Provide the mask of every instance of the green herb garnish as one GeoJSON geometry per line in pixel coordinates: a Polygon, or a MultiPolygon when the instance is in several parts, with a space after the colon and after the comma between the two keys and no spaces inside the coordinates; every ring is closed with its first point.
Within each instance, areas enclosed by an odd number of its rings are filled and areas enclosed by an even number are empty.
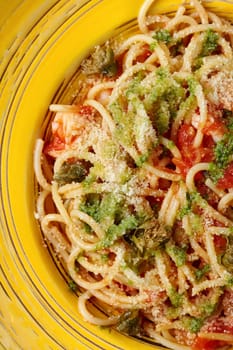
{"type": "Polygon", "coordinates": [[[105,248],[110,246],[119,238],[123,236],[129,232],[129,231],[134,230],[136,229],[138,225],[138,221],[134,215],[129,215],[122,219],[120,223],[118,225],[116,224],[111,225],[108,229],[106,233],[104,238],[102,240],[98,245],[97,248],[105,248]]]}
{"type": "Polygon", "coordinates": [[[168,242],[165,246],[165,249],[167,253],[175,263],[177,267],[179,267],[185,264],[187,255],[186,254],[186,249],[181,247],[175,246],[177,245],[170,243],[172,242],[168,242]]]}
{"type": "Polygon", "coordinates": [[[209,55],[213,53],[216,49],[218,45],[219,35],[212,30],[213,29],[208,29],[205,33],[204,40],[203,44],[202,49],[199,56],[202,57],[204,57],[209,55]]]}
{"type": "Polygon", "coordinates": [[[183,295],[177,292],[175,288],[172,287],[168,292],[168,295],[171,302],[172,306],[176,307],[176,308],[181,306],[183,302],[183,295]]]}
{"type": "Polygon", "coordinates": [[[207,265],[203,265],[205,266],[201,268],[196,270],[195,272],[195,276],[198,282],[199,281],[204,277],[204,275],[210,271],[210,266],[209,264],[205,264],[207,265]]]}
{"type": "Polygon", "coordinates": [[[183,318],[183,322],[184,326],[189,332],[194,333],[198,333],[203,325],[204,321],[202,318],[197,318],[189,316],[187,316],[183,318]]]}
{"type": "Polygon", "coordinates": [[[225,170],[229,164],[231,160],[233,153],[233,136],[232,132],[228,132],[230,133],[225,134],[222,140],[218,142],[217,143],[214,149],[214,152],[215,158],[214,162],[210,163],[209,170],[210,176],[212,180],[216,183],[223,175],[225,170]]]}
{"type": "Polygon", "coordinates": [[[70,280],[68,283],[69,288],[72,292],[76,292],[78,288],[78,287],[74,280],[70,280]]]}
{"type": "Polygon", "coordinates": [[[58,182],[61,185],[74,182],[81,182],[84,180],[88,173],[88,169],[87,165],[84,164],[86,163],[78,162],[74,163],[64,162],[61,167],[59,171],[54,175],[54,180],[58,182]]]}
{"type": "Polygon", "coordinates": [[[162,29],[158,30],[154,33],[152,37],[158,41],[163,42],[167,44],[171,43],[172,41],[172,36],[170,32],[166,29],[162,29]]]}

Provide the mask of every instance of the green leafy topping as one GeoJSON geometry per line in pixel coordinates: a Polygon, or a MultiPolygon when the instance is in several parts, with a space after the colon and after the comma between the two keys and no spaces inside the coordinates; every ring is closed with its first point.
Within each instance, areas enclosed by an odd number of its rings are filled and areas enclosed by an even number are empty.
{"type": "Polygon", "coordinates": [[[175,118],[180,107],[187,98],[187,88],[183,87],[183,83],[174,78],[167,68],[159,67],[148,77],[143,69],[135,74],[128,83],[127,89],[119,94],[116,100],[109,105],[108,109],[111,114],[116,126],[114,132],[114,137],[123,147],[139,149],[140,153],[138,156],[139,159],[133,159],[137,166],[142,166],[147,159],[158,142],[157,134],[162,135],[168,131],[171,123],[175,118]]]}
{"type": "Polygon", "coordinates": [[[213,315],[216,311],[219,304],[221,295],[224,293],[224,289],[216,287],[212,292],[210,296],[204,301],[200,301],[199,305],[201,312],[201,317],[204,319],[208,317],[213,315]]]}
{"type": "MultiPolygon", "coordinates": [[[[233,135],[231,131],[224,135],[223,139],[218,142],[217,143],[214,149],[214,152],[215,158],[214,162],[210,163],[209,169],[209,173],[211,178],[215,183],[223,176],[224,172],[224,171],[229,164],[231,160],[233,153],[233,135]]],[[[231,125],[232,121],[229,121],[229,125],[230,129],[232,127],[231,125]]]]}
{"type": "Polygon", "coordinates": [[[133,127],[134,123],[135,115],[131,110],[127,113],[123,110],[123,106],[121,106],[121,101],[117,100],[108,107],[116,124],[116,127],[114,132],[114,136],[119,143],[127,147],[133,146],[134,142],[134,134],[133,127]]]}
{"type": "Polygon", "coordinates": [[[172,57],[174,57],[178,55],[180,51],[181,53],[182,51],[183,43],[182,39],[179,39],[175,41],[173,39],[172,44],[172,46],[170,48],[170,52],[172,57]]]}
{"type": "Polygon", "coordinates": [[[154,33],[152,37],[158,41],[163,42],[167,44],[171,43],[172,41],[172,36],[170,32],[166,29],[160,29],[158,30],[154,33]]]}
{"type": "Polygon", "coordinates": [[[218,303],[217,302],[215,303],[208,302],[204,303],[204,304],[200,306],[201,310],[202,313],[205,318],[210,316],[216,311],[218,303]]]}
{"type": "Polygon", "coordinates": [[[209,162],[209,170],[208,168],[209,174],[214,183],[217,183],[219,179],[223,176],[224,170],[224,169],[219,168],[215,163],[211,162],[210,164],[209,162]]]}
{"type": "Polygon", "coordinates": [[[81,203],[79,209],[93,218],[97,221],[99,221],[99,215],[100,201],[101,203],[100,196],[97,194],[91,194],[87,196],[85,203],[81,203]]]}
{"type": "Polygon", "coordinates": [[[88,226],[88,224],[84,222],[82,226],[83,226],[84,231],[89,234],[92,234],[93,232],[92,228],[91,228],[89,224],[88,226]]]}
{"type": "Polygon", "coordinates": [[[81,182],[84,180],[88,173],[88,169],[87,164],[86,166],[84,162],[78,162],[74,163],[64,162],[58,172],[54,174],[54,180],[58,182],[61,185],[74,182],[81,182]]]}
{"type": "Polygon", "coordinates": [[[208,29],[205,33],[202,49],[199,56],[202,57],[204,57],[212,54],[216,49],[218,45],[219,35],[212,30],[213,29],[208,29]]]}
{"type": "Polygon", "coordinates": [[[166,227],[160,223],[157,219],[154,219],[146,221],[141,225],[139,227],[132,236],[131,239],[132,241],[143,256],[148,257],[155,254],[156,250],[169,240],[171,236],[171,230],[166,227]]]}
{"type": "Polygon", "coordinates": [[[103,196],[103,198],[102,198],[97,194],[90,194],[86,197],[85,202],[81,203],[80,206],[80,210],[91,216],[93,218],[98,222],[104,221],[110,218],[111,219],[115,219],[119,214],[120,216],[121,210],[122,200],[120,196],[116,196],[112,193],[108,193],[103,196]]]}
{"type": "Polygon", "coordinates": [[[166,146],[169,150],[171,150],[175,147],[175,143],[171,140],[169,140],[166,146]]]}
{"type": "Polygon", "coordinates": [[[201,207],[204,208],[206,206],[206,202],[202,197],[199,192],[195,191],[194,191],[190,193],[190,199],[192,202],[192,203],[196,204],[201,207]]]}
{"type": "Polygon", "coordinates": [[[198,83],[194,76],[190,76],[187,80],[189,91],[191,96],[194,95],[195,95],[197,86],[198,86],[198,83]]]}
{"type": "Polygon", "coordinates": [[[225,120],[226,124],[227,127],[230,132],[232,132],[233,130],[233,112],[229,110],[224,109],[223,112],[223,119],[225,120]]]}
{"type": "Polygon", "coordinates": [[[149,153],[145,153],[147,154],[143,154],[140,156],[139,157],[136,161],[136,165],[139,167],[142,167],[144,163],[148,160],[149,156],[149,153]]]}
{"type": "Polygon", "coordinates": [[[161,67],[156,70],[155,75],[155,81],[146,92],[144,100],[145,107],[147,111],[152,117],[152,121],[157,131],[160,135],[164,134],[169,128],[171,121],[176,117],[179,107],[186,97],[186,93],[181,83],[177,82],[170,74],[166,68],[161,67]]]}
{"type": "Polygon", "coordinates": [[[203,232],[204,228],[203,227],[202,219],[200,215],[193,213],[191,213],[189,217],[191,228],[192,234],[194,234],[199,232],[199,233],[203,232]]]}
{"type": "Polygon", "coordinates": [[[158,45],[158,41],[156,40],[155,40],[150,44],[149,49],[152,53],[158,45]]]}
{"type": "Polygon", "coordinates": [[[178,214],[179,219],[181,219],[185,216],[189,214],[191,211],[191,206],[189,202],[187,205],[183,206],[180,210],[178,214]]]}
{"type": "Polygon", "coordinates": [[[180,106],[180,110],[182,111],[184,115],[188,112],[196,107],[196,99],[195,95],[192,94],[186,98],[183,102],[181,102],[180,106]]]}
{"type": "Polygon", "coordinates": [[[227,135],[226,133],[224,137],[221,141],[217,142],[216,146],[214,150],[215,158],[215,162],[218,168],[223,169],[225,169],[228,164],[229,164],[230,158],[232,156],[233,152],[233,134],[229,133],[227,135]]]}
{"type": "Polygon", "coordinates": [[[164,133],[168,131],[170,123],[170,118],[169,103],[166,101],[161,101],[161,103],[156,113],[156,121],[155,121],[158,133],[160,134],[158,135],[163,135],[164,133]]]}
{"type": "Polygon", "coordinates": [[[195,207],[196,206],[205,207],[206,203],[205,201],[197,191],[192,191],[194,192],[186,192],[186,201],[183,207],[179,210],[178,217],[180,219],[182,219],[184,216],[192,213],[193,218],[193,222],[195,220],[193,210],[195,207]]]}
{"type": "Polygon", "coordinates": [[[114,194],[110,193],[103,195],[103,197],[100,205],[99,216],[99,221],[103,221],[106,218],[116,219],[121,213],[122,198],[119,196],[115,196],[114,194]]]}
{"type": "Polygon", "coordinates": [[[228,239],[227,246],[226,250],[222,258],[222,264],[224,265],[228,272],[233,273],[233,236],[230,236],[228,239]]]}
{"type": "Polygon", "coordinates": [[[139,96],[143,94],[143,88],[141,84],[142,81],[145,77],[145,72],[143,71],[139,71],[134,77],[130,83],[127,90],[126,89],[126,93],[125,93],[127,98],[130,99],[131,96],[139,96]]]}
{"type": "Polygon", "coordinates": [[[70,291],[75,292],[77,291],[78,287],[74,280],[70,280],[68,283],[68,288],[69,286],[70,291]]]}
{"type": "Polygon", "coordinates": [[[149,116],[142,101],[135,95],[129,95],[129,105],[135,117],[134,116],[133,132],[135,139],[136,144],[140,146],[140,150],[143,154],[149,154],[150,152],[154,147],[157,142],[157,138],[156,133],[153,127],[153,125],[149,116]]]}
{"type": "Polygon", "coordinates": [[[102,74],[111,77],[116,75],[118,69],[118,65],[112,48],[108,45],[103,45],[105,46],[97,46],[95,50],[90,57],[86,60],[84,62],[82,65],[82,69],[84,73],[88,75],[95,74],[102,74]]]}
{"type": "Polygon", "coordinates": [[[180,309],[179,307],[169,306],[168,308],[167,306],[165,313],[166,311],[166,317],[171,320],[173,320],[179,317],[180,315],[181,310],[180,309]]]}
{"type": "Polygon", "coordinates": [[[204,321],[202,318],[197,318],[189,316],[185,316],[183,319],[183,322],[184,326],[189,332],[194,333],[198,333],[203,325],[204,321]]]}
{"type": "Polygon", "coordinates": [[[120,317],[119,321],[116,327],[116,329],[120,332],[125,333],[132,336],[135,335],[139,335],[140,333],[141,319],[138,310],[131,310],[124,312],[120,317]]]}
{"type": "Polygon", "coordinates": [[[163,67],[159,67],[155,72],[156,76],[157,77],[159,81],[164,81],[164,79],[170,78],[170,74],[167,68],[163,67]]]}
{"type": "Polygon", "coordinates": [[[122,219],[122,220],[118,225],[116,224],[111,225],[108,229],[105,235],[105,236],[100,243],[99,243],[97,248],[105,248],[110,246],[119,238],[126,234],[130,231],[136,229],[138,225],[138,221],[134,215],[130,215],[126,217],[122,219]]]}
{"type": "Polygon", "coordinates": [[[193,67],[194,71],[198,70],[203,64],[203,57],[198,57],[194,60],[194,64],[193,67]]]}
{"type": "Polygon", "coordinates": [[[115,59],[114,53],[112,49],[113,48],[107,47],[105,53],[105,55],[102,66],[100,66],[100,70],[103,75],[106,75],[110,77],[116,75],[118,67],[117,62],[115,59]]]}
{"type": "Polygon", "coordinates": [[[84,187],[85,188],[87,189],[88,188],[95,182],[97,177],[96,174],[93,173],[93,170],[95,169],[92,169],[96,167],[94,165],[91,169],[90,167],[90,171],[89,173],[86,177],[82,183],[84,187]]]}
{"type": "Polygon", "coordinates": [[[188,191],[186,194],[186,201],[185,205],[181,208],[178,214],[179,219],[181,219],[192,211],[192,193],[191,195],[188,191]]]}
{"type": "Polygon", "coordinates": [[[122,119],[123,115],[123,110],[121,106],[120,101],[116,100],[118,101],[113,102],[110,106],[109,104],[109,109],[112,114],[113,118],[116,123],[120,123],[122,119]]]}
{"type": "Polygon", "coordinates": [[[219,35],[211,29],[208,29],[205,33],[201,51],[197,58],[194,61],[193,69],[196,70],[200,68],[202,66],[203,62],[203,57],[205,57],[212,54],[217,49],[218,45],[219,35]]]}
{"type": "Polygon", "coordinates": [[[104,263],[109,261],[109,254],[101,254],[101,259],[103,263],[104,261],[104,263]]]}
{"type": "Polygon", "coordinates": [[[175,263],[177,267],[179,267],[185,264],[187,255],[186,254],[186,249],[181,247],[175,246],[177,245],[170,243],[172,242],[168,242],[165,247],[165,249],[167,253],[172,259],[175,263]]]}
{"type": "Polygon", "coordinates": [[[229,287],[233,287],[233,277],[231,276],[227,276],[226,283],[227,286],[229,287]]]}
{"type": "Polygon", "coordinates": [[[182,305],[183,301],[183,295],[177,292],[175,288],[172,287],[168,292],[168,295],[171,302],[172,306],[176,307],[180,307],[182,305]]]}
{"type": "Polygon", "coordinates": [[[209,264],[205,264],[207,265],[203,265],[205,266],[201,268],[196,270],[195,272],[195,276],[198,282],[199,281],[205,276],[206,272],[207,274],[210,270],[210,266],[209,264]]]}

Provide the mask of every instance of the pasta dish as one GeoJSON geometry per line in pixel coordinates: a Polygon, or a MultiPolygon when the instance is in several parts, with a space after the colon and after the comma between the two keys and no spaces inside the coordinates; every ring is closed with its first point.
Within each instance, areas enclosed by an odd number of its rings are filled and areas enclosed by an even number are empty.
{"type": "Polygon", "coordinates": [[[180,5],[174,16],[153,14],[151,10],[154,0],[145,0],[138,13],[138,31],[123,39],[112,39],[94,48],[92,53],[81,64],[81,90],[75,104],[50,104],[53,117],[47,137],[36,140],[34,155],[34,168],[39,189],[36,212],[45,240],[51,245],[70,276],[70,287],[78,293],[78,309],[85,321],[101,326],[110,326],[120,332],[139,337],[146,337],[167,348],[177,350],[205,350],[226,349],[233,344],[233,60],[233,26],[229,21],[209,11],[197,0],[193,0],[189,6],[180,5]],[[104,312],[93,313],[90,302],[99,305],[104,312]]]}

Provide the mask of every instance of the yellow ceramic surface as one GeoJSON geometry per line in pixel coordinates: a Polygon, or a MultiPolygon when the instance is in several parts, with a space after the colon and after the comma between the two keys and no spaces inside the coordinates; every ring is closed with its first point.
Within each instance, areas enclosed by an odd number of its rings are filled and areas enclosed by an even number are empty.
{"type": "MultiPolygon", "coordinates": [[[[41,233],[34,217],[34,179],[32,163],[34,141],[43,132],[48,105],[54,100],[66,99],[66,88],[72,73],[93,45],[100,43],[125,29],[130,29],[143,0],[0,0],[0,158],[1,166],[0,183],[0,348],[10,350],[57,350],[61,349],[72,350],[93,349],[129,350],[134,348],[146,350],[159,348],[154,345],[130,338],[108,330],[89,325],[81,319],[77,309],[77,297],[69,291],[60,267],[55,264],[47,249],[43,247],[41,233]]],[[[233,1],[223,2],[207,2],[208,7],[212,8],[219,13],[233,19],[233,1]]],[[[173,12],[180,1],[159,0],[155,4],[155,10],[159,12],[173,12]]]]}

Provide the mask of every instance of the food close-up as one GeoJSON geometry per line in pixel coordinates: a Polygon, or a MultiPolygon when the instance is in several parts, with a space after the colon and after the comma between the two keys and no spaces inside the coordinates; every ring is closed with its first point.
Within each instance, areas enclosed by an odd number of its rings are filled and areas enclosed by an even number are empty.
{"type": "MultiPolygon", "coordinates": [[[[26,241],[23,259],[38,276],[26,272],[35,297],[52,318],[50,330],[46,331],[53,341],[48,349],[132,349],[135,345],[140,349],[201,350],[231,350],[233,345],[233,26],[230,13],[233,9],[231,2],[227,3],[228,10],[223,11],[221,1],[215,7],[206,1],[176,2],[163,11],[156,1],[146,0],[135,6],[136,17],[98,41],[93,40],[69,76],[65,71],[58,73],[66,79],[45,97],[30,139],[30,179],[32,197],[29,201],[34,234],[28,229],[24,239],[18,238],[19,252],[26,241]],[[65,324],[68,339],[52,327],[53,321],[57,326],[65,324]],[[27,251],[40,255],[40,261],[27,256],[27,251]]],[[[11,145],[9,141],[3,180],[11,166],[11,145]]],[[[6,208],[5,217],[14,217],[14,211],[6,208]]],[[[20,226],[16,222],[13,226],[20,238],[20,226]]],[[[80,22],[84,13],[86,2],[81,9],[80,22]]],[[[47,349],[45,340],[38,348],[47,349]]],[[[14,136],[14,127],[8,133],[14,136]]],[[[18,208],[17,218],[22,216],[18,208]]],[[[71,19],[67,28],[72,27],[71,19]]],[[[3,349],[9,349],[5,343],[3,349]]]]}

